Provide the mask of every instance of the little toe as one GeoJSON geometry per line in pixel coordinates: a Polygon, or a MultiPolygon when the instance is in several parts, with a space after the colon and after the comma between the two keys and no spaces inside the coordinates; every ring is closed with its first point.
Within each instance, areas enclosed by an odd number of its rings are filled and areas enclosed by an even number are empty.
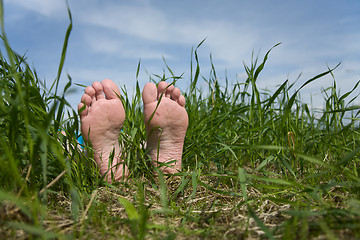
{"type": "Polygon", "coordinates": [[[88,106],[83,103],[79,103],[78,106],[78,112],[80,116],[80,120],[81,119],[86,116],[87,116],[88,112],[88,106]]]}
{"type": "Polygon", "coordinates": [[[106,98],[105,97],[103,90],[103,87],[101,83],[97,81],[93,83],[92,86],[94,88],[95,92],[95,96],[96,100],[102,99],[106,98]]]}
{"type": "Polygon", "coordinates": [[[177,101],[180,106],[185,107],[185,97],[182,95],[180,95],[179,99],[177,101]]]}
{"type": "Polygon", "coordinates": [[[142,94],[143,101],[144,105],[145,105],[149,103],[155,102],[157,98],[157,89],[155,84],[151,82],[148,82],[144,87],[142,94]]]}

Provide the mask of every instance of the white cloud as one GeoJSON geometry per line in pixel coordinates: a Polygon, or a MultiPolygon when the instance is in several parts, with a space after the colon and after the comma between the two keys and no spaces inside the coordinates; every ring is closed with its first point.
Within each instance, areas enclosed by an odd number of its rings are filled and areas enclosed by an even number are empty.
{"type": "Polygon", "coordinates": [[[113,40],[111,35],[98,36],[94,38],[89,38],[90,47],[95,51],[102,51],[115,54],[121,53],[124,56],[137,55],[142,58],[154,58],[164,56],[167,58],[172,56],[163,52],[160,56],[160,51],[154,50],[153,44],[162,44],[188,46],[190,52],[190,47],[199,43],[205,38],[207,38],[204,45],[208,47],[213,54],[214,59],[223,61],[227,68],[241,65],[245,54],[249,55],[259,41],[259,37],[257,31],[244,24],[236,24],[229,21],[218,19],[210,19],[204,18],[200,19],[178,18],[173,18],[162,11],[153,7],[148,4],[126,5],[120,5],[116,2],[111,5],[87,6],[79,13],[81,23],[108,29],[122,35],[145,43],[141,48],[137,47],[128,42],[123,39],[113,40]]]}
{"type": "Polygon", "coordinates": [[[103,55],[107,55],[118,56],[122,58],[137,59],[141,58],[142,59],[160,59],[164,56],[166,59],[170,59],[173,57],[171,55],[167,54],[163,51],[148,47],[141,46],[137,45],[130,41],[125,40],[120,37],[114,37],[114,34],[108,35],[100,35],[95,32],[88,32],[84,34],[84,40],[89,46],[92,51],[103,55]]]}
{"type": "Polygon", "coordinates": [[[96,8],[87,8],[80,17],[83,22],[86,23],[111,29],[125,34],[148,40],[161,41],[167,41],[167,33],[169,28],[166,17],[159,11],[147,5],[139,7],[114,4],[110,5],[103,5],[99,7],[102,9],[96,8]]]}

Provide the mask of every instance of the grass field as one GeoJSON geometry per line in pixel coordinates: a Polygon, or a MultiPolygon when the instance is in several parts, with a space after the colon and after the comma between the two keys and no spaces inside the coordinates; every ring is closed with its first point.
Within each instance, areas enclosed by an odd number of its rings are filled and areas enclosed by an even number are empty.
{"type": "MultiPolygon", "coordinates": [[[[72,84],[71,78],[64,89],[58,89],[59,82],[72,25],[71,21],[66,35],[57,77],[52,86],[45,86],[38,78],[35,70],[28,66],[24,57],[13,52],[8,41],[1,21],[3,51],[0,56],[0,239],[217,239],[360,239],[360,142],[359,119],[360,107],[353,104],[359,97],[349,98],[360,91],[357,82],[351,91],[340,94],[335,81],[323,91],[324,109],[315,112],[300,99],[299,95],[303,87],[324,76],[333,76],[334,68],[304,81],[300,89],[294,89],[292,82],[286,81],[273,92],[263,92],[258,89],[257,83],[271,50],[264,56],[244,66],[248,77],[245,82],[219,85],[214,66],[209,77],[204,79],[198,60],[197,47],[193,51],[191,66],[191,83],[185,92],[189,124],[184,147],[182,172],[174,176],[155,175],[156,169],[149,163],[143,144],[145,137],[141,101],[141,90],[136,83],[134,96],[128,96],[123,88],[122,99],[126,112],[124,131],[119,137],[124,141],[124,157],[132,174],[127,181],[110,185],[103,181],[96,168],[91,147],[85,146],[87,155],[78,147],[77,138],[80,123],[76,111],[72,109],[64,96],[72,84]],[[206,81],[208,89],[199,89],[199,83],[206,81]],[[60,133],[60,129],[65,131],[66,137],[60,133]]],[[[174,75],[170,68],[164,66],[169,76],[152,76],[154,81],[176,82],[180,77],[174,75]]]]}

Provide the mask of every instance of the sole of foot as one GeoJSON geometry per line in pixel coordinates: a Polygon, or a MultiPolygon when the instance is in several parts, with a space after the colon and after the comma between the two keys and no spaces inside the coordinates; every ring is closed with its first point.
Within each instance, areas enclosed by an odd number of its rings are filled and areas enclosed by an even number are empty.
{"type": "Polygon", "coordinates": [[[105,175],[106,181],[110,182],[115,181],[119,181],[128,175],[127,167],[121,163],[121,151],[119,137],[125,118],[125,113],[124,108],[120,99],[120,90],[114,82],[108,79],[106,79],[101,82],[95,82],[90,86],[86,87],[85,91],[78,106],[81,123],[81,130],[84,140],[91,143],[92,147],[94,150],[94,158],[100,170],[100,174],[105,175]],[[111,162],[111,156],[113,157],[111,162]]]}
{"type": "Polygon", "coordinates": [[[147,135],[147,150],[155,166],[160,168],[163,173],[168,174],[176,173],[181,171],[182,154],[184,141],[188,125],[188,115],[185,108],[185,99],[180,90],[169,84],[161,80],[157,87],[154,83],[147,83],[144,87],[143,94],[142,94],[144,110],[144,119],[147,135]]]}

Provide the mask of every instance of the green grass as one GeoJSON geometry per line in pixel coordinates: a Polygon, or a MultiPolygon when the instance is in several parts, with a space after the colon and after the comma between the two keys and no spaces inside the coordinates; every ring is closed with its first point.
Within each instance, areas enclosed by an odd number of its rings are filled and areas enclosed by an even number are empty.
{"type": "MultiPolygon", "coordinates": [[[[294,84],[287,80],[273,92],[258,90],[257,82],[272,50],[266,53],[262,60],[255,58],[245,68],[248,78],[243,82],[219,84],[214,65],[208,78],[201,72],[197,51],[201,44],[194,49],[191,64],[191,83],[184,93],[189,120],[183,155],[183,172],[174,177],[161,175],[154,179],[155,169],[149,163],[144,145],[145,135],[141,102],[141,91],[137,82],[134,95],[129,97],[122,86],[122,99],[126,112],[124,131],[119,137],[124,141],[124,157],[132,174],[127,181],[110,185],[103,181],[96,168],[91,147],[86,145],[87,155],[78,148],[76,140],[80,123],[76,111],[72,109],[64,96],[73,84],[70,77],[67,86],[61,91],[58,86],[72,25],[70,12],[70,23],[66,35],[57,77],[49,89],[37,78],[36,71],[27,65],[25,57],[12,52],[1,21],[4,53],[0,53],[0,131],[0,238],[89,239],[195,239],[199,238],[238,239],[264,238],[301,239],[322,238],[331,239],[346,238],[353,239],[360,238],[360,179],[358,174],[360,161],[359,113],[360,107],[353,104],[359,97],[350,98],[351,94],[359,91],[357,82],[351,91],[341,94],[337,88],[335,77],[332,85],[323,89],[324,109],[314,112],[299,96],[302,88],[325,76],[334,76],[336,66],[308,80],[298,89],[294,89],[294,84]],[[205,80],[208,89],[198,88],[205,80]],[[58,129],[65,130],[66,136],[62,135],[58,129]]],[[[165,80],[176,83],[180,78],[165,64],[167,74],[150,76],[150,81],[165,80]]]]}

